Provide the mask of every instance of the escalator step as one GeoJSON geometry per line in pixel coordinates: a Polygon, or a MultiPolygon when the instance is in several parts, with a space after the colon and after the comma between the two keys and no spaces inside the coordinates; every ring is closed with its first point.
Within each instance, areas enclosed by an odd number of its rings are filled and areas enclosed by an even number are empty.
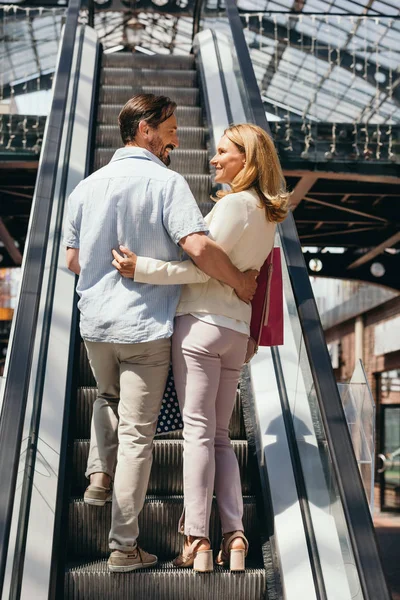
{"type": "Polygon", "coordinates": [[[129,68],[112,67],[102,68],[101,75],[101,85],[129,85],[164,86],[185,87],[189,88],[197,86],[197,72],[194,70],[171,70],[168,68],[162,70],[129,68]]]}
{"type": "MultiPolygon", "coordinates": [[[[206,175],[209,171],[208,158],[208,154],[207,150],[180,150],[178,149],[171,152],[171,160],[170,169],[183,174],[202,174],[206,175]]],[[[96,148],[95,152],[94,167],[94,171],[106,165],[111,159],[114,153],[117,148],[96,148]]]]}
{"type": "MultiPolygon", "coordinates": [[[[181,150],[186,149],[204,149],[206,139],[205,135],[206,131],[205,128],[199,127],[179,127],[178,131],[179,143],[179,147],[181,150]]],[[[99,125],[96,130],[96,148],[103,147],[115,148],[116,149],[122,146],[120,131],[118,125],[99,125]]]]}
{"type": "MultiPolygon", "coordinates": [[[[140,542],[147,551],[153,552],[161,559],[170,560],[181,551],[182,537],[178,530],[178,522],[183,510],[183,496],[147,496],[145,504],[139,516],[140,542]]],[[[78,560],[85,557],[98,558],[106,557],[109,553],[108,538],[111,520],[111,502],[102,507],[86,505],[81,498],[71,500],[69,504],[69,545],[68,552],[69,560],[78,560]]],[[[261,560],[261,544],[255,497],[251,496],[243,497],[244,505],[243,526],[250,544],[249,556],[261,560]]],[[[210,522],[210,538],[213,549],[218,549],[221,539],[221,528],[216,503],[214,498],[210,522]]]]}
{"type": "MultiPolygon", "coordinates": [[[[147,494],[183,494],[183,440],[156,440],[154,446],[154,455],[149,484],[147,494]]],[[[75,440],[73,450],[72,495],[81,495],[88,484],[84,474],[86,468],[89,446],[89,440],[75,440]]],[[[242,484],[242,492],[246,495],[252,492],[251,485],[254,472],[254,463],[248,455],[247,441],[234,441],[232,445],[238,460],[242,484]]]]}
{"type": "MultiPolygon", "coordinates": [[[[79,378],[78,385],[84,387],[92,388],[97,386],[96,381],[93,375],[87,355],[86,349],[83,341],[80,346],[79,365],[79,378]]],[[[79,433],[74,436],[83,438],[88,437],[86,433],[79,433]]],[[[81,431],[87,431],[87,425],[85,425],[81,431]]],[[[78,389],[78,404],[80,400],[79,394],[81,393],[78,389]]],[[[95,397],[93,395],[93,400],[95,397]]],[[[82,416],[79,417],[82,419],[82,416]]]]}
{"type": "Polygon", "coordinates": [[[195,70],[195,61],[193,55],[175,56],[177,55],[148,55],[137,53],[127,53],[119,53],[103,54],[102,59],[102,68],[114,67],[156,69],[195,70]]]}
{"type": "MultiPolygon", "coordinates": [[[[97,391],[96,387],[78,388],[76,410],[76,418],[73,436],[76,439],[89,439],[90,435],[90,425],[91,421],[93,404],[96,398],[97,391]]],[[[245,439],[245,431],[243,419],[241,411],[240,395],[237,393],[234,409],[230,424],[230,433],[232,439],[245,439]]],[[[181,437],[181,432],[175,432],[174,437],[181,437]]],[[[157,436],[157,439],[161,439],[165,436],[157,436]]],[[[169,434],[166,439],[172,439],[169,434]]]]}
{"type": "Polygon", "coordinates": [[[173,567],[171,562],[159,562],[156,567],[117,575],[108,571],[106,560],[85,562],[67,567],[65,581],[65,600],[97,600],[101,599],[116,600],[221,600],[230,599],[234,600],[266,600],[266,573],[260,561],[248,559],[246,563],[246,572],[232,574],[226,569],[216,566],[213,574],[199,574],[190,569],[177,569],[173,567]]]}
{"type": "MultiPolygon", "coordinates": [[[[212,189],[212,179],[210,175],[200,174],[184,174],[185,179],[188,183],[192,193],[201,209],[202,203],[207,203],[207,208],[210,204],[210,197],[212,189]]],[[[212,202],[212,207],[214,204],[212,202]]]]}
{"type": "Polygon", "coordinates": [[[199,206],[201,212],[204,217],[214,208],[215,204],[214,202],[210,200],[211,201],[202,202],[198,202],[199,206]]]}
{"type": "Polygon", "coordinates": [[[99,103],[119,104],[123,105],[134,95],[140,93],[151,93],[157,95],[163,95],[168,97],[179,105],[196,106],[199,104],[199,90],[196,88],[182,88],[140,85],[124,85],[116,86],[104,85],[100,88],[99,103]]]}
{"type": "MultiPolygon", "coordinates": [[[[174,114],[176,115],[179,127],[199,127],[203,125],[202,110],[200,107],[186,106],[178,106],[174,114]]],[[[101,104],[98,109],[98,113],[97,117],[98,123],[110,124],[115,125],[118,123],[118,116],[123,104],[101,104]]]]}

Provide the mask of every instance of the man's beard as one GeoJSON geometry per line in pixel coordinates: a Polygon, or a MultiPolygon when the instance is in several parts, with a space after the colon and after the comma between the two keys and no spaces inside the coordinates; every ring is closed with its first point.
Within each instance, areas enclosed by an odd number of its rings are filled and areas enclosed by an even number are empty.
{"type": "Polygon", "coordinates": [[[171,145],[168,145],[164,147],[160,147],[159,143],[153,141],[149,143],[149,147],[151,152],[156,156],[167,166],[169,166],[171,161],[170,155],[169,153],[165,154],[165,152],[168,148],[172,150],[175,148],[171,145]]]}

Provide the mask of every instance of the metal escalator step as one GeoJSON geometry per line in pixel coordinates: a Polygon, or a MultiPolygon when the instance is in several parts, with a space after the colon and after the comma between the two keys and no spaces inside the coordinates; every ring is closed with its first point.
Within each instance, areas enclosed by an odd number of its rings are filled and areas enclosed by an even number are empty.
{"type": "Polygon", "coordinates": [[[174,55],[162,55],[158,54],[154,55],[148,55],[137,53],[127,53],[119,53],[103,54],[102,59],[102,67],[116,67],[135,68],[158,69],[192,70],[195,69],[195,61],[193,55],[178,56],[174,55]]]}
{"type": "Polygon", "coordinates": [[[197,150],[193,149],[187,150],[183,149],[181,150],[174,150],[171,154],[171,159],[170,168],[175,171],[183,175],[188,174],[209,174],[209,165],[208,150],[197,150]]]}
{"type": "Polygon", "coordinates": [[[194,70],[172,70],[168,68],[161,69],[141,68],[143,69],[133,68],[109,67],[101,68],[101,85],[128,85],[165,86],[184,87],[189,88],[197,86],[197,72],[194,70]]]}
{"type": "MultiPolygon", "coordinates": [[[[79,386],[96,388],[97,384],[92,372],[84,343],[83,341],[80,346],[79,365],[79,378],[78,382],[79,386]]],[[[89,437],[86,435],[76,435],[76,437],[89,437]]],[[[79,392],[78,390],[78,404],[79,402],[79,392]]],[[[86,431],[86,427],[84,427],[83,431],[86,431]]],[[[90,413],[90,419],[91,417],[91,411],[90,413]]]]}
{"type": "MultiPolygon", "coordinates": [[[[153,462],[147,494],[183,494],[183,440],[155,440],[153,462]]],[[[72,495],[81,495],[88,484],[84,474],[86,467],[89,448],[89,440],[75,440],[73,450],[72,495]]],[[[238,461],[242,484],[242,492],[246,495],[252,492],[252,487],[254,463],[248,455],[248,448],[247,441],[242,440],[231,442],[238,461]]]]}
{"type": "Polygon", "coordinates": [[[117,575],[108,571],[106,560],[92,561],[83,562],[67,566],[65,580],[65,600],[184,600],[225,600],[230,598],[234,600],[266,600],[266,572],[262,566],[262,561],[247,559],[245,573],[230,574],[229,570],[215,566],[212,574],[199,574],[190,569],[178,569],[173,567],[171,562],[159,562],[155,567],[117,575]]]}
{"type": "MultiPolygon", "coordinates": [[[[178,522],[183,510],[183,496],[147,496],[145,504],[139,516],[140,544],[149,551],[154,553],[162,560],[170,560],[181,551],[182,537],[178,530],[178,522]]],[[[85,557],[98,558],[106,557],[109,553],[108,538],[111,520],[111,502],[107,503],[104,507],[96,507],[85,504],[82,499],[71,499],[69,506],[69,543],[68,554],[69,560],[78,560],[85,557]]],[[[249,556],[258,559],[261,555],[261,542],[256,507],[256,501],[254,496],[244,496],[244,503],[243,526],[250,544],[249,556]]],[[[210,522],[210,539],[213,548],[218,549],[221,539],[221,527],[216,503],[214,498],[210,522]]]]}
{"type": "MultiPolygon", "coordinates": [[[[175,112],[178,122],[179,128],[184,127],[199,127],[203,125],[202,111],[201,107],[185,106],[178,106],[175,112]]],[[[123,104],[101,104],[98,108],[98,112],[97,119],[98,123],[102,123],[106,124],[115,125],[118,123],[118,116],[123,104]]]]}
{"type": "MultiPolygon", "coordinates": [[[[183,174],[206,174],[209,172],[208,155],[207,150],[174,150],[171,154],[171,158],[170,169],[183,174]]],[[[116,149],[122,145],[121,144],[115,148],[96,148],[95,153],[94,166],[94,170],[97,170],[107,164],[111,159],[116,149]]]]}
{"type": "Polygon", "coordinates": [[[208,201],[199,203],[198,202],[200,210],[203,216],[205,216],[214,208],[215,204],[212,200],[208,201]]]}
{"type": "MultiPolygon", "coordinates": [[[[89,439],[90,435],[90,425],[92,414],[92,410],[93,404],[96,398],[97,391],[96,387],[83,387],[78,389],[76,409],[76,419],[74,431],[74,439],[89,439]]],[[[245,439],[245,429],[241,409],[240,396],[238,391],[230,425],[230,434],[232,439],[245,439]]],[[[176,432],[174,435],[181,437],[181,433],[176,432]]],[[[82,351],[81,356],[83,361],[85,357],[82,351]]],[[[165,436],[157,436],[158,440],[165,436]]],[[[166,436],[169,440],[172,436],[166,436]]],[[[87,366],[89,364],[86,357],[87,366]]],[[[84,348],[82,343],[83,351],[84,348]]]]}
{"type": "MultiPolygon", "coordinates": [[[[204,149],[205,147],[206,135],[205,137],[206,129],[202,127],[178,127],[179,148],[182,150],[185,149],[204,149]]],[[[98,125],[96,131],[96,148],[105,147],[119,148],[122,144],[121,139],[119,125],[98,125]]]]}
{"type": "Polygon", "coordinates": [[[123,105],[134,95],[140,93],[151,93],[157,95],[162,95],[168,97],[179,105],[194,106],[198,106],[199,102],[199,90],[196,88],[186,88],[140,85],[122,85],[118,86],[104,85],[100,88],[99,103],[119,104],[123,105]]]}
{"type": "MultiPolygon", "coordinates": [[[[210,175],[190,174],[184,174],[184,176],[189,185],[190,189],[201,210],[203,204],[207,204],[207,211],[202,214],[207,214],[209,212],[208,208],[210,205],[210,198],[212,187],[212,179],[210,175]]],[[[212,202],[212,207],[214,204],[212,202]]]]}

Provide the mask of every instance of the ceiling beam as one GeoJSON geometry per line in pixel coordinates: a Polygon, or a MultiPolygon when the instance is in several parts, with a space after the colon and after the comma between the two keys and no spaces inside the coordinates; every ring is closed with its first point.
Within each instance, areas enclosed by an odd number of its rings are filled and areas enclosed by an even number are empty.
{"type": "Polygon", "coordinates": [[[387,248],[389,248],[393,246],[400,241],[400,232],[396,233],[383,242],[368,252],[352,263],[346,268],[353,269],[358,267],[368,262],[377,256],[381,253],[387,248]]]}
{"type": "Polygon", "coordinates": [[[315,277],[334,278],[338,279],[364,281],[370,283],[390,287],[400,292],[400,279],[398,276],[400,269],[400,254],[392,255],[385,253],[379,259],[384,267],[384,273],[380,276],[373,275],[370,269],[370,265],[363,265],[356,269],[348,270],[348,265],[357,257],[358,247],[349,249],[342,254],[327,252],[323,253],[320,251],[315,253],[307,251],[303,254],[310,276],[315,277]],[[322,269],[317,272],[311,270],[310,265],[311,258],[319,258],[322,263],[322,269]]]}
{"type": "MultiPolygon", "coordinates": [[[[308,225],[317,224],[321,223],[323,225],[345,225],[349,226],[356,225],[366,225],[371,226],[375,224],[368,219],[341,219],[337,218],[327,217],[321,212],[317,210],[315,216],[309,215],[303,215],[298,218],[294,218],[297,225],[303,224],[308,225]]],[[[382,226],[379,224],[380,228],[382,226]]]]}
{"type": "Polygon", "coordinates": [[[367,227],[351,228],[344,230],[333,231],[320,233],[316,233],[316,234],[312,232],[308,234],[299,235],[299,239],[302,240],[309,239],[313,241],[314,239],[319,238],[334,236],[351,234],[363,232],[368,231],[375,230],[375,228],[371,226],[367,227]]]}
{"type": "MultiPolygon", "coordinates": [[[[375,183],[400,184],[400,177],[377,175],[371,175],[352,173],[344,172],[322,171],[317,172],[319,179],[324,179],[356,181],[368,182],[375,183]]],[[[302,177],[310,172],[309,170],[297,169],[283,169],[283,173],[285,177],[289,177],[293,176],[298,177],[302,177]]]]}
{"type": "Polygon", "coordinates": [[[0,238],[4,245],[8,253],[16,265],[22,265],[22,256],[20,252],[16,246],[15,247],[15,242],[13,238],[10,234],[1,217],[0,218],[0,238]]]}
{"type": "Polygon", "coordinates": [[[387,197],[391,197],[400,198],[400,192],[396,194],[391,193],[378,195],[379,194],[366,192],[365,193],[359,192],[352,192],[348,194],[344,194],[337,192],[332,191],[326,192],[319,191],[312,195],[319,196],[342,196],[340,202],[347,202],[350,197],[368,197],[376,199],[380,201],[381,200],[387,197]]]}
{"type": "MultiPolygon", "coordinates": [[[[33,192],[32,190],[32,194],[27,194],[11,190],[12,189],[0,189],[0,193],[5,195],[9,195],[18,197],[26,199],[32,200],[33,192]]],[[[32,189],[33,191],[33,187],[32,185],[32,189]]]]}
{"type": "Polygon", "coordinates": [[[291,195],[290,200],[290,206],[291,210],[295,210],[299,204],[311,189],[315,183],[318,179],[318,174],[313,173],[309,173],[303,175],[296,185],[291,195]]]}
{"type": "Polygon", "coordinates": [[[365,217],[371,221],[378,221],[387,224],[390,222],[388,220],[382,217],[377,216],[350,208],[346,206],[338,205],[333,203],[315,199],[307,196],[303,199],[308,202],[313,203],[332,208],[333,209],[365,217]]]}

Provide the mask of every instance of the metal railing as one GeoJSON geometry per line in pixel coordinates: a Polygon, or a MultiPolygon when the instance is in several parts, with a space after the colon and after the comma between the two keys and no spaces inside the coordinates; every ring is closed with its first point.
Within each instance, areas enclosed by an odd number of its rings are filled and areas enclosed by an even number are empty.
{"type": "MultiPolygon", "coordinates": [[[[25,415],[26,410],[41,292],[44,272],[49,229],[58,167],[74,50],[81,0],[70,0],[61,47],[51,110],[47,123],[47,131],[42,152],[30,223],[30,235],[24,258],[24,268],[6,379],[0,425],[0,476],[2,483],[0,490],[0,594],[3,588],[10,534],[11,524],[25,415]]],[[[45,355],[47,351],[46,340],[42,339],[35,393],[37,403],[36,410],[40,415],[40,391],[44,378],[45,355]]],[[[34,430],[28,446],[28,452],[35,452],[34,430]]]]}

